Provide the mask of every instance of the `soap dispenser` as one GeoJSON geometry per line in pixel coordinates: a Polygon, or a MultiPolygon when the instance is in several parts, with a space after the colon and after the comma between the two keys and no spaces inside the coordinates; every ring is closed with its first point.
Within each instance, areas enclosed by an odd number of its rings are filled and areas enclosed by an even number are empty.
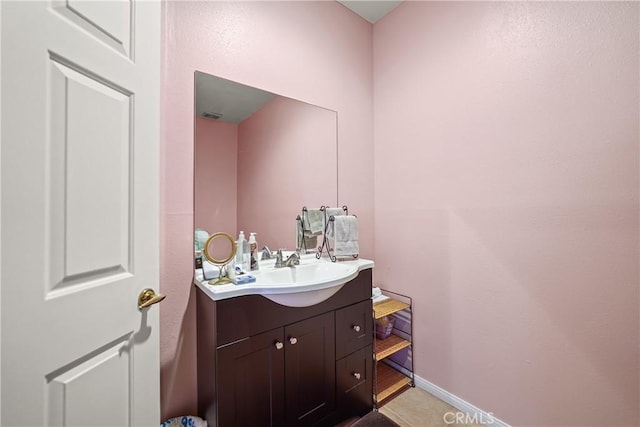
{"type": "Polygon", "coordinates": [[[240,270],[244,273],[248,272],[250,268],[250,262],[249,245],[246,239],[243,231],[240,231],[239,237],[237,241],[236,264],[240,266],[240,270]]]}
{"type": "Polygon", "coordinates": [[[259,270],[258,255],[258,247],[256,237],[256,233],[252,232],[250,235],[249,241],[250,259],[250,267],[251,271],[259,270]]]}

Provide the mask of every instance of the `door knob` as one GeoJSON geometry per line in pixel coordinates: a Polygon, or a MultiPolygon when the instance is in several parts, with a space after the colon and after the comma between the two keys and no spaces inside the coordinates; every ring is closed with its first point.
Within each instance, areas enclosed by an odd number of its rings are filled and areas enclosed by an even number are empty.
{"type": "Polygon", "coordinates": [[[277,350],[281,350],[284,346],[282,342],[277,341],[275,344],[275,346],[277,350]]]}
{"type": "Polygon", "coordinates": [[[152,305],[160,302],[164,300],[166,296],[161,294],[156,294],[151,288],[147,288],[142,290],[138,298],[138,308],[141,309],[146,308],[152,305]]]}
{"type": "Polygon", "coordinates": [[[358,380],[360,380],[361,376],[362,375],[358,372],[354,372],[352,375],[358,380]]]}
{"type": "Polygon", "coordinates": [[[355,332],[360,332],[361,328],[359,325],[355,325],[352,327],[355,332]]]}
{"type": "Polygon", "coordinates": [[[292,345],[295,345],[297,342],[297,338],[295,337],[290,337],[289,340],[292,345]]]}

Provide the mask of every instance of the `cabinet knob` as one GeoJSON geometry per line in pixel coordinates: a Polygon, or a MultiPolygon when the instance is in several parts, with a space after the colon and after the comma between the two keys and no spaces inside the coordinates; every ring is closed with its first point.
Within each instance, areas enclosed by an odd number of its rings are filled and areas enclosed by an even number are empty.
{"type": "Polygon", "coordinates": [[[284,346],[282,342],[277,341],[276,343],[275,341],[275,346],[277,350],[281,350],[284,346]]]}
{"type": "Polygon", "coordinates": [[[356,332],[360,332],[361,328],[359,325],[355,325],[351,328],[356,332]]]}
{"type": "Polygon", "coordinates": [[[297,342],[297,338],[295,337],[291,337],[290,336],[289,341],[292,345],[295,345],[297,342]]]}
{"type": "Polygon", "coordinates": [[[354,372],[352,375],[358,380],[360,380],[361,376],[362,375],[358,372],[354,372]]]}

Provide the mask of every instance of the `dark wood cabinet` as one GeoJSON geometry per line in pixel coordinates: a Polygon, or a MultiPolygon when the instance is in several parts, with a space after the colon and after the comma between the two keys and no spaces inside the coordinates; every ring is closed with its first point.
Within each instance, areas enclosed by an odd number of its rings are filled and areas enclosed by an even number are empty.
{"type": "Polygon", "coordinates": [[[253,295],[214,301],[201,291],[197,291],[198,345],[198,389],[199,415],[207,419],[210,426],[332,426],[349,417],[364,415],[373,408],[373,398],[371,273],[367,268],[329,299],[311,307],[285,307],[258,295],[253,295]]]}
{"type": "Polygon", "coordinates": [[[333,312],[315,317],[250,337],[222,347],[216,351],[219,369],[218,421],[220,425],[239,426],[281,426],[285,424],[289,426],[310,425],[331,414],[335,408],[335,396],[334,321],[333,312]]]}
{"type": "Polygon", "coordinates": [[[309,426],[329,415],[335,410],[335,346],[334,313],[330,312],[286,326],[285,331],[285,377],[287,426],[309,426]]]}
{"type": "Polygon", "coordinates": [[[336,377],[338,410],[347,416],[352,413],[361,414],[370,412],[372,403],[372,392],[371,388],[372,380],[372,369],[373,361],[371,344],[337,361],[336,366],[336,377]]]}
{"type": "Polygon", "coordinates": [[[371,343],[373,331],[372,309],[370,299],[335,311],[336,321],[336,358],[338,359],[343,357],[366,345],[371,343]]]}
{"type": "Polygon", "coordinates": [[[219,392],[217,396],[218,400],[218,419],[219,425],[237,426],[275,426],[284,425],[285,410],[284,387],[284,364],[285,360],[282,328],[253,336],[225,346],[217,350],[217,360],[220,367],[218,377],[219,392]],[[233,369],[224,369],[224,367],[233,367],[233,369]]]}

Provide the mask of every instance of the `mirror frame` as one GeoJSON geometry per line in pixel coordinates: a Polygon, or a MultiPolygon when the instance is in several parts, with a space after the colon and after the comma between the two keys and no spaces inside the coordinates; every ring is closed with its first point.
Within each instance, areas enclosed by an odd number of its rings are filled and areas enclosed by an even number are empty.
{"type": "Polygon", "coordinates": [[[223,232],[218,232],[211,235],[207,240],[205,244],[203,249],[203,253],[207,261],[215,265],[219,266],[223,266],[229,263],[235,256],[237,252],[237,244],[233,237],[227,233],[223,232]],[[224,259],[216,259],[210,254],[209,247],[213,242],[215,240],[220,238],[225,238],[229,240],[231,244],[231,251],[228,257],[224,259]]]}

